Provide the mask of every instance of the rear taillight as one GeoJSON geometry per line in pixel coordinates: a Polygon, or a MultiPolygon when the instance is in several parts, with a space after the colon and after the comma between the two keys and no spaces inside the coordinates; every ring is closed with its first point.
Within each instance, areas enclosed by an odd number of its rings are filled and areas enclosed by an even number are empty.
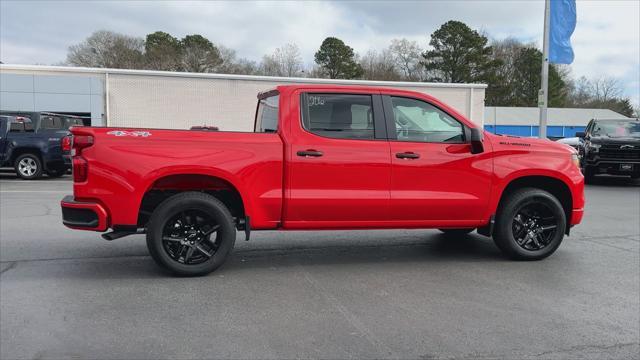
{"type": "Polygon", "coordinates": [[[71,144],[72,150],[71,155],[72,153],[73,178],[74,182],[83,182],[87,180],[88,174],[88,169],[89,165],[87,160],[81,156],[82,149],[88,148],[94,144],[94,140],[93,136],[87,135],[73,135],[71,144]]]}
{"type": "Polygon", "coordinates": [[[86,181],[88,174],[88,164],[87,160],[79,156],[75,156],[72,160],[73,166],[73,170],[72,170],[74,182],[82,182],[86,181]]]}
{"type": "Polygon", "coordinates": [[[72,146],[73,152],[71,154],[75,156],[80,155],[82,149],[87,148],[93,145],[94,141],[94,140],[93,136],[83,135],[75,135],[74,137],[73,135],[72,146]]]}
{"type": "Polygon", "coordinates": [[[71,136],[66,136],[61,139],[61,147],[63,152],[70,152],[71,150],[72,145],[71,144],[71,136]]]}

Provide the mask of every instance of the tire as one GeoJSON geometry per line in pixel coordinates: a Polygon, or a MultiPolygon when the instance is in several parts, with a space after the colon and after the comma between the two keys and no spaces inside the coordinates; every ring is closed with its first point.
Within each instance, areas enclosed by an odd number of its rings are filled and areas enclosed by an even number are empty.
{"type": "Polygon", "coordinates": [[[14,163],[14,168],[18,177],[27,180],[31,180],[41,178],[43,171],[42,163],[38,155],[31,153],[26,153],[17,157],[14,163]]]}
{"type": "Polygon", "coordinates": [[[440,231],[446,236],[455,237],[464,236],[474,231],[476,229],[474,228],[462,228],[460,229],[437,229],[440,231]]]}
{"type": "Polygon", "coordinates": [[[566,216],[563,208],[559,201],[552,195],[544,190],[533,188],[523,188],[511,192],[503,202],[498,210],[493,236],[495,244],[509,257],[516,260],[540,260],[549,256],[557,250],[563,239],[566,227],[566,216]],[[539,216],[536,219],[536,212],[539,216]]]}
{"type": "Polygon", "coordinates": [[[232,216],[226,206],[213,196],[198,192],[185,192],[173,196],[162,202],[153,212],[148,223],[146,239],[149,253],[157,264],[174,275],[183,276],[198,276],[208,274],[222,265],[230,253],[235,243],[236,231],[232,216]]]}
{"type": "Polygon", "coordinates": [[[51,169],[47,170],[47,175],[52,178],[57,178],[61,177],[66,174],[67,171],[66,168],[60,168],[56,169],[51,169]]]}

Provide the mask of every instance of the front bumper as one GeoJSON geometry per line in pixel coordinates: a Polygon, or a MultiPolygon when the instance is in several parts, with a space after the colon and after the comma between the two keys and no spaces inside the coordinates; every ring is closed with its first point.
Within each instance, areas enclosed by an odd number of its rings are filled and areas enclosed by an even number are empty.
{"type": "Polygon", "coordinates": [[[64,225],[70,228],[75,229],[96,231],[103,232],[107,230],[108,226],[108,216],[107,212],[103,206],[97,203],[76,201],[72,195],[67,195],[61,200],[62,216],[62,220],[64,225]]]}
{"type": "Polygon", "coordinates": [[[595,171],[595,173],[621,175],[627,175],[640,173],[640,161],[636,158],[616,158],[602,157],[597,154],[589,154],[584,160],[584,164],[595,171]]]}
{"type": "Polygon", "coordinates": [[[573,209],[571,215],[570,224],[571,226],[580,224],[584,215],[584,209],[582,208],[580,209],[573,209]]]}

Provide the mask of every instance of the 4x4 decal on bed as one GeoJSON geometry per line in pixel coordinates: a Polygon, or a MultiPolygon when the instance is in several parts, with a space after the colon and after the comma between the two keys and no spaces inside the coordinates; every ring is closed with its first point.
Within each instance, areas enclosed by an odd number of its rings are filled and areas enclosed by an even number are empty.
{"type": "Polygon", "coordinates": [[[152,135],[150,132],[146,131],[128,131],[117,130],[113,131],[107,132],[107,134],[117,136],[123,136],[142,137],[147,137],[152,135]]]}

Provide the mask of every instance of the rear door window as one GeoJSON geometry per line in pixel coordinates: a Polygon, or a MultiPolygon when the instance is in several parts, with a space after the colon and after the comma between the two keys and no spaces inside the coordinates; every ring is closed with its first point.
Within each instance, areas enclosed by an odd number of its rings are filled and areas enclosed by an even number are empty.
{"type": "Polygon", "coordinates": [[[12,132],[24,132],[25,130],[25,124],[22,122],[11,122],[9,126],[9,131],[12,132]]]}
{"type": "Polygon", "coordinates": [[[302,117],[304,129],[310,132],[324,137],[344,139],[374,139],[375,135],[372,96],[368,95],[340,94],[322,94],[311,93],[302,95],[303,103],[303,112],[302,117]]]}
{"type": "Polygon", "coordinates": [[[65,118],[65,121],[63,125],[64,129],[67,130],[71,127],[74,126],[84,126],[82,119],[76,118],[65,118]]]}
{"type": "Polygon", "coordinates": [[[274,95],[272,96],[266,97],[259,100],[256,116],[255,132],[262,132],[273,133],[277,132],[278,128],[279,104],[279,95],[274,95]]]}
{"type": "Polygon", "coordinates": [[[41,119],[41,123],[40,128],[43,129],[55,130],[59,130],[63,129],[64,123],[62,118],[57,116],[42,116],[41,119]]]}

